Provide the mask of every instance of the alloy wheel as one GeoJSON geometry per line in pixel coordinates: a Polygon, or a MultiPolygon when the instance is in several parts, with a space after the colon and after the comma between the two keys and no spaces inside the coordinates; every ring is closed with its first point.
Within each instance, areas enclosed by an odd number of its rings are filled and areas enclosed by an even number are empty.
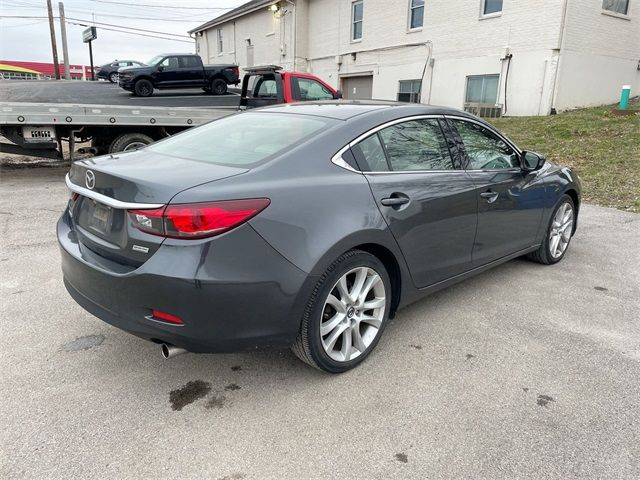
{"type": "Polygon", "coordinates": [[[563,203],[557,210],[552,222],[549,235],[549,249],[551,256],[555,259],[557,259],[563,255],[567,248],[570,241],[573,229],[574,217],[574,212],[572,206],[568,203],[563,203]]]}
{"type": "Polygon", "coordinates": [[[386,293],[384,283],[380,275],[373,269],[369,267],[357,267],[344,274],[335,284],[331,290],[324,304],[320,326],[320,335],[323,349],[331,359],[340,362],[347,362],[356,358],[364,353],[378,335],[384,317],[386,301],[386,293]]]}

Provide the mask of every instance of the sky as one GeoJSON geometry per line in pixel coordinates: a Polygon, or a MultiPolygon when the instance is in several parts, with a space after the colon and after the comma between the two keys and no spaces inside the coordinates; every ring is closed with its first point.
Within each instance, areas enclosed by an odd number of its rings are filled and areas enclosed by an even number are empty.
{"type": "MultiPolygon", "coordinates": [[[[82,32],[95,21],[99,36],[93,43],[94,65],[101,65],[117,59],[129,59],[147,61],[158,53],[173,52],[195,52],[195,42],[188,38],[188,31],[246,2],[246,0],[63,0],[67,23],[67,34],[70,64],[89,65],[88,45],[82,42],[82,32]],[[161,38],[155,38],[113,31],[107,29],[121,29],[126,27],[155,32],[136,32],[161,38]],[[83,23],[83,27],[72,23],[83,23]]],[[[53,62],[47,14],[46,0],[0,0],[0,60],[53,62]],[[16,16],[37,18],[11,18],[16,16]]],[[[58,0],[52,0],[59,61],[64,61],[60,31],[58,0]]]]}

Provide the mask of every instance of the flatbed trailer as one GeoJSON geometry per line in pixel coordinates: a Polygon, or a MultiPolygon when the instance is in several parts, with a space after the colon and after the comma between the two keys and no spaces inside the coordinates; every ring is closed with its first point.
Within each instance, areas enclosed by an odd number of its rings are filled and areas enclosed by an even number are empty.
{"type": "Polygon", "coordinates": [[[213,107],[207,108],[118,106],[77,104],[0,102],[0,134],[12,143],[0,142],[0,151],[17,154],[53,158],[64,158],[62,146],[63,140],[69,143],[69,159],[73,162],[76,142],[91,142],[91,147],[83,147],[77,151],[83,154],[89,153],[99,155],[137,149],[178,132],[245,109],[276,104],[312,100],[342,99],[342,93],[334,90],[320,79],[310,74],[298,72],[287,72],[274,64],[246,69],[238,107],[213,107]],[[317,99],[299,85],[301,80],[315,84],[315,90],[322,92],[317,99]]]}
{"type": "Polygon", "coordinates": [[[0,150],[7,153],[52,158],[64,158],[62,146],[63,140],[69,143],[70,161],[74,157],[76,143],[91,141],[91,147],[80,148],[79,153],[105,154],[136,149],[194,126],[235,113],[239,109],[232,107],[192,108],[184,107],[139,107],[78,104],[25,103],[0,102],[0,134],[12,143],[0,142],[0,150]]]}

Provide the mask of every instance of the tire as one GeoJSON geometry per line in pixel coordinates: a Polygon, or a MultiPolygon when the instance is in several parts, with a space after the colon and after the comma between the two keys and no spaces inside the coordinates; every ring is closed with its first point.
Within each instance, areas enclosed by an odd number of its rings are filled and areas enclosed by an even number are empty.
{"type": "Polygon", "coordinates": [[[377,344],[386,326],[392,301],[389,275],[381,261],[376,257],[366,252],[358,250],[352,250],[343,254],[331,264],[315,286],[302,318],[300,332],[292,348],[293,353],[302,361],[315,368],[331,373],[340,373],[350,370],[365,360],[377,344]],[[338,285],[344,277],[347,292],[355,294],[354,290],[359,275],[364,275],[364,286],[372,284],[369,289],[363,288],[364,296],[355,301],[348,300],[340,307],[340,311],[332,306],[338,301],[342,304],[341,286],[338,285]],[[321,332],[321,326],[325,327],[324,333],[321,332]],[[365,308],[374,305],[378,308],[365,308]],[[374,281],[377,273],[378,281],[374,281]],[[381,305],[381,297],[385,301],[381,305]]]}
{"type": "Polygon", "coordinates": [[[114,153],[118,152],[131,151],[141,148],[154,142],[153,138],[141,133],[131,133],[127,134],[123,134],[115,138],[109,146],[109,153],[114,153]]]}
{"type": "Polygon", "coordinates": [[[134,91],[135,95],[142,97],[149,97],[153,95],[153,85],[150,80],[145,79],[141,79],[136,82],[134,86],[134,91]]]}
{"type": "Polygon", "coordinates": [[[539,249],[527,255],[530,260],[547,265],[555,264],[561,261],[564,257],[567,251],[573,234],[575,223],[575,206],[571,197],[565,194],[561,198],[551,216],[545,234],[544,240],[539,249]],[[558,225],[556,217],[562,208],[565,208],[563,216],[566,217],[569,207],[571,214],[570,222],[563,222],[558,225]],[[554,236],[558,238],[558,242],[556,245],[553,240],[554,236]]]}
{"type": "Polygon", "coordinates": [[[109,82],[114,83],[118,83],[118,74],[117,72],[113,72],[109,74],[108,78],[109,82]]]}
{"type": "Polygon", "coordinates": [[[215,95],[223,95],[227,93],[227,85],[225,81],[221,79],[214,79],[213,81],[212,79],[210,91],[215,95]]]}

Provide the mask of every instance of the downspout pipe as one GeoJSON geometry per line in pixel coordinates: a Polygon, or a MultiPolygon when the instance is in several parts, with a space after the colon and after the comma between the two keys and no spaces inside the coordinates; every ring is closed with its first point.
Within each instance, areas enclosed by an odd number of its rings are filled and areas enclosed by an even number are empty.
{"type": "Polygon", "coordinates": [[[565,47],[566,29],[566,19],[568,10],[569,0],[564,0],[558,46],[557,45],[558,56],[558,60],[554,75],[551,105],[551,110],[550,112],[552,115],[557,113],[555,106],[557,98],[558,88],[558,84],[557,82],[561,65],[562,53],[565,47]]]}

